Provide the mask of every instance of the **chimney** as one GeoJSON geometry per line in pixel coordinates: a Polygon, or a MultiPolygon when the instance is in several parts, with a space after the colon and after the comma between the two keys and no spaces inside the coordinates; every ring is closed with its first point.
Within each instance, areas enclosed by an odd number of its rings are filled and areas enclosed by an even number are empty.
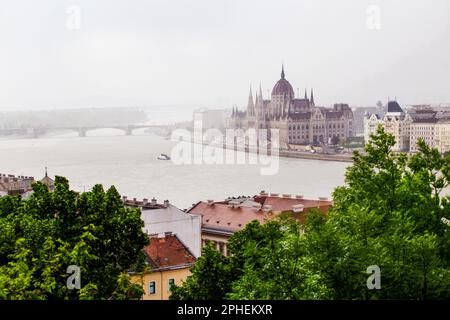
{"type": "Polygon", "coordinates": [[[122,198],[124,203],[125,202],[127,201],[127,196],[123,196],[122,198]]]}
{"type": "Polygon", "coordinates": [[[169,200],[164,200],[164,207],[167,207],[165,208],[169,207],[169,200]]]}
{"type": "Polygon", "coordinates": [[[257,203],[255,203],[252,205],[252,209],[255,211],[259,211],[261,208],[261,204],[257,203]]]}
{"type": "Polygon", "coordinates": [[[157,203],[157,202],[156,198],[153,197],[151,201],[151,205],[156,205],[157,203]]]}
{"type": "Polygon", "coordinates": [[[298,205],[293,205],[292,207],[292,211],[295,213],[303,212],[304,208],[304,205],[302,204],[296,204],[298,205]]]}
{"type": "Polygon", "coordinates": [[[208,205],[211,206],[214,204],[214,200],[210,200],[212,199],[208,200],[207,201],[208,205]]]}
{"type": "Polygon", "coordinates": [[[133,198],[133,202],[136,203],[137,201],[137,199],[135,198],[133,198]]]}
{"type": "Polygon", "coordinates": [[[296,195],[296,199],[302,199],[305,197],[302,195],[296,195]]]}
{"type": "Polygon", "coordinates": [[[143,205],[147,205],[148,204],[148,200],[149,199],[145,198],[143,200],[143,205]]]}
{"type": "Polygon", "coordinates": [[[291,198],[291,195],[289,194],[283,194],[282,197],[285,198],[291,198]]]}
{"type": "Polygon", "coordinates": [[[228,202],[228,207],[235,208],[239,207],[240,203],[241,202],[236,200],[232,200],[228,202]]]}

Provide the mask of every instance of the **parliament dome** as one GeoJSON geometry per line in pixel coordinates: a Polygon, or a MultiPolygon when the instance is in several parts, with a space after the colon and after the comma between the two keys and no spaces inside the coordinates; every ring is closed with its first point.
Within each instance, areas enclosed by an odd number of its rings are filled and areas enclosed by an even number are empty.
{"type": "Polygon", "coordinates": [[[272,95],[285,95],[289,96],[294,97],[294,91],[291,84],[285,78],[284,67],[282,67],[281,78],[275,85],[272,91],[272,95]]]}

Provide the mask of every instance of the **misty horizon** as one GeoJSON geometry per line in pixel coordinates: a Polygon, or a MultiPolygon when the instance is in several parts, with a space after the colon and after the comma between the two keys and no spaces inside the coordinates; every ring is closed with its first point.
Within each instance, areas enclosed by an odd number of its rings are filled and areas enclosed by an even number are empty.
{"type": "Polygon", "coordinates": [[[230,1],[214,2],[201,0],[190,3],[183,1],[135,1],[131,7],[124,1],[44,1],[39,3],[24,1],[6,1],[0,8],[0,36],[3,40],[0,55],[0,66],[3,71],[0,75],[0,112],[63,108],[132,106],[150,108],[154,106],[171,106],[179,108],[230,108],[235,105],[243,109],[246,104],[250,85],[256,91],[261,83],[264,98],[268,99],[273,86],[280,77],[281,63],[285,66],[286,78],[292,85],[297,96],[313,88],[317,105],[328,106],[342,102],[354,106],[375,106],[376,102],[396,97],[402,105],[449,103],[448,72],[450,68],[450,3],[445,0],[429,2],[423,0],[403,1],[291,1],[230,1]],[[380,8],[380,29],[371,29],[366,25],[370,14],[366,11],[372,4],[380,8]],[[66,22],[74,15],[73,6],[79,11],[79,28],[71,29],[66,22]]]}

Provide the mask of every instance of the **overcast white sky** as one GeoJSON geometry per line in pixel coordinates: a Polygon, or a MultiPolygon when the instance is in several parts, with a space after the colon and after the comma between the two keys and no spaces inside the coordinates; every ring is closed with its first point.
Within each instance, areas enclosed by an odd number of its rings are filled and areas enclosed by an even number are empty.
{"type": "Polygon", "coordinates": [[[137,105],[148,106],[168,105],[210,107],[245,106],[249,85],[258,86],[261,81],[264,96],[280,77],[280,65],[284,61],[287,78],[296,90],[314,87],[316,103],[325,106],[337,102],[346,102],[352,105],[374,105],[377,100],[397,96],[400,103],[405,104],[450,102],[450,1],[446,0],[263,0],[132,0],[0,0],[0,110],[137,105]],[[377,5],[380,9],[380,30],[367,28],[368,5],[377,5]],[[70,29],[66,25],[70,15],[66,10],[72,5],[77,5],[81,11],[80,29],[70,29]]]}

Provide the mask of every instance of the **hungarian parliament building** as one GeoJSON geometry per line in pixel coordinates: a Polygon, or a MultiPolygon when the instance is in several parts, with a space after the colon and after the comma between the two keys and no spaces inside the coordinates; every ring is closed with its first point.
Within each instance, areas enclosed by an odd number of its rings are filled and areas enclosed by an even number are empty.
{"type": "Polygon", "coordinates": [[[335,104],[331,109],[315,105],[312,89],[308,99],[306,91],[304,98],[296,97],[292,86],[285,77],[284,67],[282,67],[281,78],[273,87],[270,100],[263,99],[261,86],[253,98],[251,87],[247,107],[245,111],[233,108],[232,113],[226,124],[227,129],[272,129],[279,129],[280,147],[289,150],[291,145],[334,145],[346,140],[353,135],[353,113],[348,104],[335,104]]]}

